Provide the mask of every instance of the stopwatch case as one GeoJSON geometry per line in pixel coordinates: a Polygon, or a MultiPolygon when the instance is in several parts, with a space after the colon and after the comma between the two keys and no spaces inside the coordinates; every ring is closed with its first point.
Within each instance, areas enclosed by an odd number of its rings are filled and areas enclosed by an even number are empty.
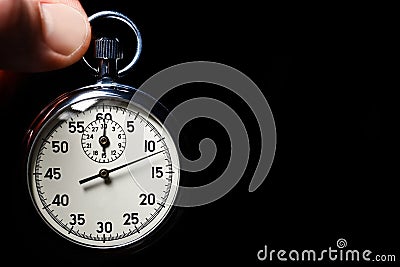
{"type": "MultiPolygon", "coordinates": [[[[93,100],[93,106],[98,102],[106,100],[110,101],[115,100],[121,103],[126,103],[127,106],[132,105],[150,114],[163,123],[169,114],[168,109],[158,101],[146,93],[129,86],[112,82],[99,82],[99,83],[80,88],[63,94],[56,98],[44,108],[34,120],[27,132],[24,140],[25,154],[25,173],[28,173],[29,167],[31,163],[31,150],[37,138],[40,134],[41,130],[47,127],[49,123],[56,119],[62,121],[66,118],[56,118],[73,105],[84,101],[93,100]]],[[[170,227],[169,218],[179,216],[179,211],[172,205],[168,215],[159,227],[163,229],[161,232],[159,229],[150,233],[149,238],[143,239],[124,247],[117,247],[112,250],[125,251],[132,247],[138,248],[146,246],[151,240],[156,231],[159,237],[167,232],[170,227]]],[[[32,196],[31,188],[28,185],[29,194],[32,196]]],[[[163,125],[169,130],[166,124],[163,125]]],[[[87,109],[91,107],[89,105],[87,109]]]]}

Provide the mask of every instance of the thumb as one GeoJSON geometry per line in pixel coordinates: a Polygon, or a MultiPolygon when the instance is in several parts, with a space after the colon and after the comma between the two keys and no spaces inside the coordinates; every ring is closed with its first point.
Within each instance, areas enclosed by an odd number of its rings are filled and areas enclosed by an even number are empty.
{"type": "Polygon", "coordinates": [[[4,69],[16,71],[31,72],[47,71],[62,68],[68,66],[78,61],[84,55],[90,43],[91,28],[86,14],[78,0],[0,0],[0,69],[4,69]]]}

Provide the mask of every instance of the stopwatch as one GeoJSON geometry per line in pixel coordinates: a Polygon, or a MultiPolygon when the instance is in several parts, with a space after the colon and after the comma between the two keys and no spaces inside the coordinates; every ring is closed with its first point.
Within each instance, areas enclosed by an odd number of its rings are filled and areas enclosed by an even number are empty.
{"type": "Polygon", "coordinates": [[[145,102],[152,97],[128,85],[120,84],[114,81],[135,64],[141,51],[142,43],[140,34],[135,24],[127,17],[119,12],[103,11],[89,17],[89,21],[101,18],[116,19],[128,25],[135,34],[137,42],[135,56],[126,67],[119,69],[118,60],[122,58],[123,53],[118,39],[102,37],[95,40],[95,56],[100,64],[95,69],[84,57],[83,61],[97,74],[98,82],[69,92],[60,96],[43,109],[33,122],[27,134],[27,160],[26,164],[28,185],[31,198],[40,218],[53,230],[65,239],[82,246],[103,249],[119,248],[137,244],[155,235],[170,215],[179,188],[180,167],[177,147],[163,120],[166,109],[159,102],[151,111],[145,102]],[[139,95],[142,101],[132,101],[134,95],[139,95]]]}

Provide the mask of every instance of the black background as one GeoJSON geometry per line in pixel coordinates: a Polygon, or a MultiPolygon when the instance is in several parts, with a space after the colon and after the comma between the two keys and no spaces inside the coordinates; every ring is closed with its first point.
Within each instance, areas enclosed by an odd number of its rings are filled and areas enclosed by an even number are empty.
{"type": "MultiPolygon", "coordinates": [[[[267,264],[258,262],[256,254],[265,245],[272,249],[325,249],[336,246],[336,239],[345,238],[350,249],[369,249],[375,253],[398,254],[398,206],[396,200],[398,173],[393,171],[396,157],[388,156],[393,144],[387,133],[386,115],[391,102],[390,91],[395,89],[394,82],[394,18],[387,8],[358,6],[328,7],[305,6],[280,9],[247,3],[233,4],[217,7],[211,3],[197,2],[175,5],[153,3],[145,6],[129,1],[81,1],[88,15],[104,10],[120,11],[132,19],[141,31],[143,42],[143,52],[133,71],[119,82],[137,87],[157,72],[179,63],[197,60],[219,62],[238,69],[255,82],[264,94],[274,115],[277,134],[277,143],[275,159],[267,178],[260,188],[251,194],[247,190],[257,162],[259,150],[259,135],[256,122],[248,107],[237,97],[225,89],[204,84],[182,86],[171,92],[162,100],[170,108],[191,97],[206,96],[219,99],[234,108],[248,126],[252,149],[249,165],[238,185],[220,200],[201,207],[178,209],[164,235],[148,246],[135,252],[104,253],[89,249],[83,249],[62,239],[41,222],[30,200],[23,171],[23,153],[18,149],[28,126],[41,109],[59,94],[95,82],[82,64],[78,63],[68,68],[47,73],[25,74],[19,83],[15,95],[2,108],[2,127],[6,142],[3,157],[7,158],[2,168],[13,171],[1,177],[12,186],[8,192],[12,193],[6,208],[11,210],[11,217],[4,213],[3,220],[10,218],[11,250],[17,256],[10,256],[17,262],[22,260],[37,261],[39,266],[94,263],[98,266],[122,263],[127,264],[154,264],[161,261],[168,265],[217,264],[233,264],[242,262],[249,266],[267,264]]],[[[198,141],[205,137],[213,138],[218,146],[218,154],[215,162],[204,173],[183,176],[187,183],[206,184],[225,169],[229,154],[229,141],[221,126],[209,121],[198,120],[189,124],[184,133],[192,137],[184,149],[185,156],[195,159],[198,155],[198,141]]]]}

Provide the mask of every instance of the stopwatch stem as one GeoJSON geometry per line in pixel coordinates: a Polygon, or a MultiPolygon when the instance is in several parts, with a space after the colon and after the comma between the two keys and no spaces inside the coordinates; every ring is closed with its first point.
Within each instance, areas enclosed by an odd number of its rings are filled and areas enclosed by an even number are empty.
{"type": "Polygon", "coordinates": [[[118,70],[118,60],[122,59],[123,55],[120,46],[119,39],[103,37],[95,40],[95,58],[98,59],[98,77],[99,81],[108,80],[116,80],[118,77],[119,68],[118,70]]]}

